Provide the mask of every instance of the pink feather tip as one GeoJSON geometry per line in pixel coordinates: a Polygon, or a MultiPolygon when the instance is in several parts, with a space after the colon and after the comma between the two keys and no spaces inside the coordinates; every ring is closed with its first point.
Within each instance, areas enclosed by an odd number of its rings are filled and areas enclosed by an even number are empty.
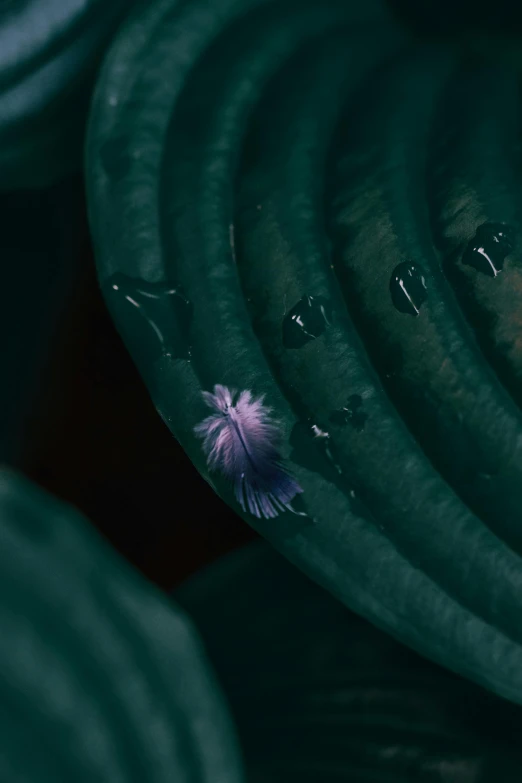
{"type": "Polygon", "coordinates": [[[219,384],[214,386],[213,392],[202,392],[203,400],[214,412],[194,428],[194,433],[203,440],[203,448],[210,471],[219,471],[234,484],[236,498],[242,509],[258,517],[272,518],[287,510],[296,513],[290,504],[293,498],[303,490],[281,465],[282,460],[278,450],[279,436],[279,425],[271,416],[272,410],[264,404],[264,396],[256,398],[248,389],[239,393],[219,384]]]}

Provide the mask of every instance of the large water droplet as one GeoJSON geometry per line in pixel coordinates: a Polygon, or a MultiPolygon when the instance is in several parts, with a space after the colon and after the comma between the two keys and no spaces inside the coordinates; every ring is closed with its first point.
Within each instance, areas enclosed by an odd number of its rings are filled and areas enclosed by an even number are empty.
{"type": "Polygon", "coordinates": [[[390,282],[390,290],[392,301],[396,309],[400,312],[415,316],[418,316],[422,305],[427,299],[427,287],[423,270],[420,266],[412,262],[402,262],[395,267],[390,282]]]}
{"type": "Polygon", "coordinates": [[[344,425],[349,424],[358,432],[362,431],[368,418],[368,414],[363,410],[363,400],[361,396],[357,394],[352,394],[348,399],[346,406],[332,413],[330,417],[331,422],[338,425],[344,425]]]}
{"type": "MultiPolygon", "coordinates": [[[[320,475],[346,493],[347,491],[346,477],[339,463],[336,453],[335,446],[329,434],[314,423],[312,418],[308,418],[305,422],[299,422],[293,427],[290,437],[290,444],[292,448],[290,459],[294,462],[320,475]]],[[[374,517],[364,503],[358,496],[352,487],[347,493],[352,513],[356,516],[376,524],[374,517]]]]}
{"type": "Polygon", "coordinates": [[[330,482],[341,486],[342,470],[336,457],[334,445],[331,441],[329,434],[322,430],[309,419],[305,422],[299,422],[293,427],[290,438],[290,444],[293,448],[289,459],[313,472],[321,475],[330,482]]]}
{"type": "Polygon", "coordinates": [[[107,284],[107,295],[114,315],[129,337],[135,351],[149,361],[157,359],[162,355],[174,358],[188,359],[190,355],[189,335],[193,312],[193,305],[186,297],[180,286],[168,282],[152,283],[117,273],[110,278],[107,284]]]}
{"type": "Polygon", "coordinates": [[[478,271],[491,277],[496,277],[502,269],[506,256],[513,250],[514,244],[513,230],[503,224],[485,223],[478,227],[474,238],[469,242],[462,259],[462,263],[472,267],[478,271]]]}
{"type": "Polygon", "coordinates": [[[332,320],[331,307],[327,299],[320,296],[305,296],[287,313],[283,321],[283,344],[285,348],[300,348],[323,333],[332,320]]]}

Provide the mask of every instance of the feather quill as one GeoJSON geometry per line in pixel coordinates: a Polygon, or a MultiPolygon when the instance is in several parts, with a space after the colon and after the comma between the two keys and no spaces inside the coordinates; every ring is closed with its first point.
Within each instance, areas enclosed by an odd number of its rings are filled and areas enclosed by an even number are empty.
{"type": "Polygon", "coordinates": [[[248,390],[237,392],[219,384],[214,386],[213,392],[201,392],[205,403],[214,412],[194,428],[195,434],[203,440],[202,445],[210,471],[219,471],[234,484],[235,496],[242,509],[258,517],[271,518],[286,510],[294,511],[290,504],[293,498],[303,490],[283,467],[278,449],[279,429],[277,422],[271,416],[272,410],[264,404],[264,396],[256,397],[248,390]]]}

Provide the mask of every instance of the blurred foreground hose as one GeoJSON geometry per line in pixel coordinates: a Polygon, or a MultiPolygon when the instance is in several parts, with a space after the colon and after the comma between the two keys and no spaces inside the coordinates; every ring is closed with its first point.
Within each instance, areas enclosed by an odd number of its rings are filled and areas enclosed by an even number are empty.
{"type": "Polygon", "coordinates": [[[208,667],[200,642],[188,618],[120,559],[79,515],[12,472],[0,472],[0,632],[2,638],[0,676],[0,779],[5,783],[71,783],[144,783],[240,783],[242,779],[234,735],[220,692],[208,667]]]}
{"type": "Polygon", "coordinates": [[[133,4],[132,0],[24,0],[8,0],[0,6],[0,190],[47,186],[66,175],[79,170],[86,117],[94,79],[105,48],[121,19],[133,4]]]}

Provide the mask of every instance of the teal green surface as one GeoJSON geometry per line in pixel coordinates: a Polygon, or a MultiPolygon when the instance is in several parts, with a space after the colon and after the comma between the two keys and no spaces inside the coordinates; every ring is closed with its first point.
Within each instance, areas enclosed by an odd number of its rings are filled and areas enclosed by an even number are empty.
{"type": "MultiPolygon", "coordinates": [[[[244,518],[304,572],[351,608],[422,654],[516,702],[522,703],[522,560],[520,556],[520,411],[493,371],[493,364],[444,275],[426,187],[426,173],[435,166],[438,137],[433,133],[447,92],[462,75],[462,51],[413,39],[393,22],[384,5],[349,2],[271,2],[240,0],[177,2],[158,0],[144,7],[126,22],[105,63],[92,109],[86,159],[90,218],[101,286],[117,325],[144,378],[156,408],[202,474],[237,511],[231,488],[209,473],[193,428],[207,413],[200,394],[217,383],[265,395],[281,423],[283,457],[303,488],[304,518],[287,513],[267,522],[243,513],[244,518]],[[309,298],[329,304],[327,329],[314,320],[315,339],[302,340],[284,327],[285,317],[309,298]],[[425,294],[411,293],[418,306],[406,311],[392,290],[402,263],[416,263],[415,281],[425,279],[425,294]],[[357,399],[363,426],[342,414],[357,399]],[[173,291],[177,297],[157,295],[135,305],[145,290],[173,291]]],[[[471,211],[452,236],[462,253],[486,214],[471,211]]],[[[476,197],[465,189],[444,215],[446,221],[476,197]]],[[[442,165],[455,168],[455,159],[446,154],[442,165]]]]}
{"type": "Polygon", "coordinates": [[[133,4],[132,0],[27,0],[20,2],[9,0],[0,4],[0,190],[7,191],[17,188],[44,187],[81,168],[82,147],[88,108],[95,77],[104,52],[120,20],[133,4]]]}
{"type": "Polygon", "coordinates": [[[3,781],[41,783],[61,781],[164,782],[239,783],[243,779],[232,725],[196,631],[187,616],[123,562],[80,515],[11,471],[0,472],[0,625],[2,632],[0,679],[1,709],[0,776],[3,781]]]}

